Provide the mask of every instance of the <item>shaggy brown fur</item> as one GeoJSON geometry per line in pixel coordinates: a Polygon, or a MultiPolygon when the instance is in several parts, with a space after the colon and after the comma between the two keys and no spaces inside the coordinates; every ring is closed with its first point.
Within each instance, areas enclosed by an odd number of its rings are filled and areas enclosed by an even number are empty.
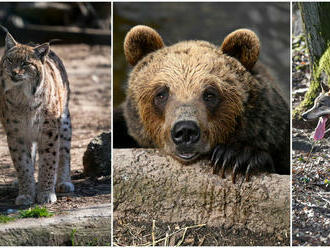
{"type": "Polygon", "coordinates": [[[256,64],[260,46],[258,37],[251,31],[246,29],[238,30],[227,36],[220,48],[204,41],[184,41],[168,47],[164,46],[161,38],[154,30],[144,26],[136,26],[127,34],[124,46],[126,58],[134,67],[129,76],[126,102],[123,108],[129,134],[143,147],[158,147],[182,162],[187,163],[194,161],[203,155],[213,153],[214,170],[217,174],[221,168],[223,177],[227,167],[233,168],[233,182],[237,173],[244,173],[248,176],[252,170],[259,170],[263,167],[273,171],[289,173],[289,111],[288,106],[270,76],[262,65],[256,64]],[[280,153],[283,157],[283,161],[276,158],[280,153]]]}
{"type": "Polygon", "coordinates": [[[139,25],[134,28],[134,30],[131,30],[131,33],[128,33],[125,39],[124,44],[124,50],[127,61],[134,66],[144,55],[157,50],[163,47],[164,45],[163,41],[159,34],[151,28],[145,26],[139,25]]]}

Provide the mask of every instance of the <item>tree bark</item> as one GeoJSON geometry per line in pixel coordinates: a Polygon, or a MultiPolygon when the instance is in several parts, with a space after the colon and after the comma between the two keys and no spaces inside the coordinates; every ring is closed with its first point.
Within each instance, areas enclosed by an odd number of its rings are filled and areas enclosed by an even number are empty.
{"type": "MultiPolygon", "coordinates": [[[[203,161],[190,165],[183,165],[168,156],[164,156],[155,150],[131,149],[115,149],[113,162],[114,168],[114,223],[147,223],[151,226],[154,219],[158,223],[179,223],[187,221],[196,224],[205,224],[212,227],[220,227],[249,230],[254,233],[275,235],[284,238],[290,236],[290,175],[264,174],[252,177],[250,182],[243,182],[240,178],[236,184],[232,184],[230,176],[226,179],[222,179],[219,175],[214,175],[208,161],[203,161]]],[[[118,226],[114,225],[115,233],[118,226]]]]}
{"type": "Polygon", "coordinates": [[[328,55],[324,56],[328,48],[330,40],[330,4],[322,2],[301,2],[298,3],[303,21],[305,32],[306,40],[309,52],[310,65],[311,77],[311,81],[309,89],[305,96],[304,100],[295,112],[295,116],[299,115],[308,108],[310,108],[313,104],[314,99],[315,99],[321,90],[319,81],[319,77],[322,70],[324,70],[329,76],[330,74],[329,66],[327,61],[324,61],[327,63],[321,63],[322,61],[322,57],[326,57],[323,60],[328,60],[328,55]]]}

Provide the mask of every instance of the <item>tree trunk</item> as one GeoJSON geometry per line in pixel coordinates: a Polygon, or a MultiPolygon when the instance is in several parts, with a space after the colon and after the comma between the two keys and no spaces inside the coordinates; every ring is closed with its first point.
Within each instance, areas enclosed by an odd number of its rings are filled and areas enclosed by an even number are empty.
{"type": "MultiPolygon", "coordinates": [[[[130,225],[131,231],[138,229],[142,226],[152,226],[152,220],[156,221],[157,226],[163,226],[184,225],[181,223],[190,223],[190,225],[206,225],[206,228],[224,228],[221,230],[239,230],[236,236],[230,238],[230,245],[252,244],[259,245],[275,245],[280,244],[287,245],[286,239],[290,236],[290,175],[265,174],[252,177],[250,182],[242,182],[240,178],[236,184],[232,184],[229,174],[225,180],[218,175],[214,175],[208,161],[201,161],[191,165],[183,165],[168,156],[163,156],[157,150],[134,149],[116,149],[114,153],[114,223],[114,237],[122,242],[121,245],[133,245],[132,241],[122,241],[123,238],[127,239],[129,235],[123,230],[124,226],[130,225]],[[260,235],[258,239],[254,238],[256,234],[260,235]],[[241,243],[234,242],[241,239],[241,243]]],[[[141,240],[143,232],[139,231],[133,236],[141,240]]],[[[135,243],[136,246],[142,243],[135,243]]]]}
{"type": "Polygon", "coordinates": [[[296,110],[294,114],[296,118],[297,117],[304,111],[312,106],[315,98],[321,90],[319,81],[319,77],[323,69],[329,76],[330,74],[329,62],[330,52],[328,48],[328,45],[330,41],[330,4],[322,2],[301,2],[298,3],[303,21],[305,32],[306,40],[309,52],[310,65],[311,75],[311,80],[310,87],[308,91],[305,96],[304,100],[296,110]]]}

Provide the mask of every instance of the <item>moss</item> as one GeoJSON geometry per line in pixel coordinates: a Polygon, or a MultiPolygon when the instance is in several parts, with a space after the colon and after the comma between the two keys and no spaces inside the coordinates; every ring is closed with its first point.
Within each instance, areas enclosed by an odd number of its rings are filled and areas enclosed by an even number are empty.
{"type": "Polygon", "coordinates": [[[293,114],[293,118],[298,119],[302,118],[301,117],[301,113],[305,111],[313,106],[314,100],[319,94],[321,92],[320,81],[319,83],[319,78],[323,70],[328,76],[328,85],[330,85],[329,83],[330,75],[330,42],[327,49],[322,56],[319,61],[314,63],[312,73],[313,73],[312,78],[312,82],[311,80],[310,86],[304,97],[304,99],[299,106],[299,107],[294,110],[293,114]]]}

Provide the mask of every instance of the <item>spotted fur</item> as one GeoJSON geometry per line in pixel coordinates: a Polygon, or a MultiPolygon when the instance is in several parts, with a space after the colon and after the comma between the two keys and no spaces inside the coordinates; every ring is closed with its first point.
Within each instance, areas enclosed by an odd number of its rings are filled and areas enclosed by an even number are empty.
{"type": "Polygon", "coordinates": [[[32,204],[36,201],[40,203],[50,203],[56,201],[55,187],[57,192],[70,192],[74,190],[70,177],[71,120],[68,106],[69,100],[69,81],[63,64],[59,57],[51,50],[48,43],[36,46],[30,46],[18,43],[7,31],[5,43],[5,51],[0,63],[0,119],[7,135],[7,140],[11,157],[17,173],[19,189],[19,194],[16,199],[16,205],[27,205],[32,204]],[[34,177],[35,159],[37,151],[39,156],[39,163],[38,185],[37,189],[34,177]]]}

